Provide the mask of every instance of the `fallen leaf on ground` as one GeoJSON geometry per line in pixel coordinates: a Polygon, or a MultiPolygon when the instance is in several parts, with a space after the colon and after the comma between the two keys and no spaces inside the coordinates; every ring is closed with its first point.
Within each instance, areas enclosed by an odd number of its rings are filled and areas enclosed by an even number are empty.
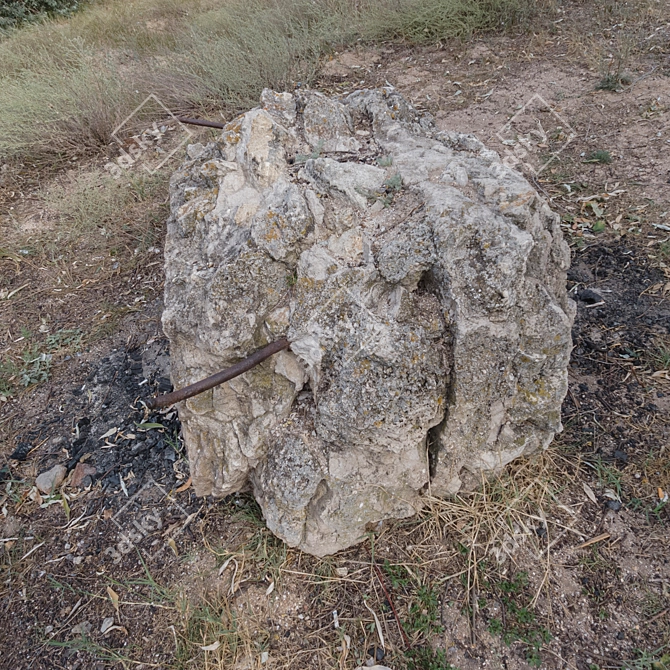
{"type": "Polygon", "coordinates": [[[114,624],[114,617],[108,617],[104,619],[100,629],[100,632],[103,634],[107,632],[114,624]]]}
{"type": "Polygon", "coordinates": [[[72,635],[86,635],[91,631],[91,625],[89,621],[84,621],[74,626],[71,630],[72,635]]]}
{"type": "Polygon", "coordinates": [[[101,435],[99,439],[102,440],[114,435],[118,430],[117,426],[113,428],[109,429],[107,432],[102,435],[101,435]]]}
{"type": "Polygon", "coordinates": [[[385,643],[381,626],[380,622],[377,615],[371,607],[369,606],[365,600],[362,601],[364,605],[373,616],[381,648],[385,650],[385,643]]]}
{"type": "Polygon", "coordinates": [[[220,567],[218,572],[218,576],[221,576],[222,574],[231,562],[231,561],[235,561],[233,557],[229,557],[220,567]]]}
{"type": "Polygon", "coordinates": [[[140,431],[146,431],[154,429],[164,428],[163,424],[157,423],[139,423],[141,424],[137,424],[137,429],[140,431]]]}
{"type": "Polygon", "coordinates": [[[35,546],[22,556],[21,561],[25,559],[40,548],[45,544],[45,542],[41,542],[41,543],[35,546]]]}
{"type": "Polygon", "coordinates": [[[113,606],[117,613],[118,616],[119,612],[119,596],[112,588],[108,586],[107,588],[107,592],[109,596],[113,606]]]}
{"type": "Polygon", "coordinates": [[[585,483],[583,483],[583,489],[588,498],[595,504],[597,504],[597,499],[595,494],[591,488],[585,483]]]}
{"type": "Polygon", "coordinates": [[[191,486],[192,482],[192,478],[189,476],[188,480],[181,486],[176,489],[175,492],[178,493],[182,492],[186,490],[191,486]]]}

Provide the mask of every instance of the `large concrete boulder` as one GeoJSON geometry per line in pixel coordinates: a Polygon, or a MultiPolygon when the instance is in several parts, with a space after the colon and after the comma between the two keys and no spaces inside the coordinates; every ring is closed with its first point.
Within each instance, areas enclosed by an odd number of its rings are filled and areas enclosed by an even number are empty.
{"type": "Polygon", "coordinates": [[[574,308],[564,289],[569,253],[555,215],[527,181],[472,136],[439,131],[392,89],[358,91],[340,99],[309,91],[293,94],[264,91],[261,106],[230,122],[216,143],[188,147],[189,158],[172,178],[167,242],[164,329],[170,339],[174,387],[182,387],[236,362],[268,342],[286,336],[291,347],[234,380],[179,405],[196,494],[222,497],[251,485],[271,530],[291,545],[319,556],[360,542],[370,524],[414,514],[430,484],[432,494],[448,494],[475,483],[517,457],[547,446],[560,428],[560,409],[566,390],[574,308]]]}

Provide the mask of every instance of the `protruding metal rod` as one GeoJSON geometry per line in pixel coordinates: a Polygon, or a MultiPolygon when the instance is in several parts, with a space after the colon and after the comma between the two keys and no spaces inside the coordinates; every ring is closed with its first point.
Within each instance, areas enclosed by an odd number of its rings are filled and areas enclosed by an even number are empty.
{"type": "Polygon", "coordinates": [[[187,124],[202,126],[221,129],[225,128],[225,124],[217,122],[205,120],[188,118],[186,117],[177,117],[179,122],[187,124]]]}
{"type": "Polygon", "coordinates": [[[205,379],[173,392],[155,397],[146,404],[149,409],[155,409],[167,406],[194,396],[232,379],[251,369],[274,354],[288,347],[290,343],[287,339],[283,338],[263,347],[236,364],[205,379]]]}

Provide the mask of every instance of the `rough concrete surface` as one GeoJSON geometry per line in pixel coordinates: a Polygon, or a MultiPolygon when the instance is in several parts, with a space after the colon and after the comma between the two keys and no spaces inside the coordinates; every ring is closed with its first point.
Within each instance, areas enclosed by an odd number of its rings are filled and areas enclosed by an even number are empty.
{"type": "Polygon", "coordinates": [[[261,106],[230,122],[216,143],[189,146],[188,158],[172,178],[167,242],[164,329],[170,339],[174,387],[184,386],[234,363],[275,338],[289,337],[291,347],[240,377],[179,405],[196,494],[222,497],[251,484],[270,529],[290,545],[321,556],[360,542],[370,524],[415,514],[429,485],[432,494],[445,495],[479,482],[482,472],[494,472],[514,458],[547,446],[560,428],[560,406],[565,394],[574,307],[564,288],[570,254],[559,229],[559,219],[524,178],[472,136],[436,131],[430,117],[421,115],[392,89],[376,89],[334,99],[312,91],[289,93],[262,92],[261,106]]]}

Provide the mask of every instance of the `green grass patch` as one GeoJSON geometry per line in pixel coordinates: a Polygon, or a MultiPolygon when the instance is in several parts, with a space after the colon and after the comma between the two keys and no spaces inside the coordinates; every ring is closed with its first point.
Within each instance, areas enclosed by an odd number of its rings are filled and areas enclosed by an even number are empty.
{"type": "Polygon", "coordinates": [[[439,649],[435,650],[430,647],[425,646],[423,647],[417,647],[405,652],[405,657],[407,661],[407,670],[456,670],[455,666],[447,662],[445,650],[439,649]]]}
{"type": "Polygon", "coordinates": [[[605,150],[597,150],[589,153],[586,157],[584,162],[589,163],[611,164],[612,158],[610,152],[605,150]]]}
{"type": "Polygon", "coordinates": [[[595,470],[599,483],[601,489],[609,489],[614,492],[619,500],[621,500],[623,484],[623,479],[621,471],[613,465],[609,464],[598,456],[590,465],[595,470]]]}
{"type": "Polygon", "coordinates": [[[418,588],[413,596],[413,601],[409,607],[407,620],[405,624],[405,628],[408,633],[420,633],[425,637],[429,639],[431,635],[443,632],[443,628],[440,623],[440,611],[437,590],[427,585],[423,585],[418,588]]]}
{"type": "Polygon", "coordinates": [[[632,81],[632,77],[628,73],[623,73],[616,71],[618,72],[609,72],[605,74],[596,86],[596,90],[604,90],[616,92],[621,90],[623,86],[631,85],[632,81]]]}
{"type": "MultiPolygon", "coordinates": [[[[510,580],[490,580],[485,582],[484,589],[489,598],[497,600],[503,610],[499,615],[488,618],[488,629],[491,634],[500,636],[505,644],[509,646],[517,642],[524,646],[526,660],[531,666],[540,667],[542,663],[541,650],[543,645],[551,641],[552,637],[550,631],[536,620],[536,616],[531,607],[528,592],[528,578],[526,572],[518,572],[510,580]]],[[[486,598],[481,598],[479,603],[480,609],[486,611],[487,602],[486,598]]]]}
{"type": "Polygon", "coordinates": [[[388,559],[385,559],[383,566],[383,570],[388,578],[391,585],[394,589],[403,588],[408,588],[411,584],[411,579],[407,570],[404,566],[391,564],[388,559]]]}
{"type": "Polygon", "coordinates": [[[47,381],[50,373],[53,356],[80,350],[83,334],[77,329],[62,329],[46,337],[45,341],[41,342],[33,341],[31,332],[22,330],[22,336],[26,339],[27,343],[17,360],[7,357],[0,361],[0,395],[7,397],[13,396],[22,388],[26,388],[47,381]]]}
{"type": "Polygon", "coordinates": [[[659,344],[656,349],[652,353],[652,358],[654,362],[655,366],[658,370],[670,370],[670,347],[663,344],[659,344]]]}
{"type": "Polygon", "coordinates": [[[652,652],[638,650],[634,659],[627,660],[622,662],[622,668],[626,670],[670,670],[670,653],[663,653],[667,648],[668,644],[652,652]]]}
{"type": "Polygon", "coordinates": [[[85,635],[81,635],[70,640],[61,641],[53,639],[48,639],[45,644],[50,647],[63,648],[69,649],[77,652],[89,654],[95,658],[101,661],[117,664],[128,667],[128,664],[133,662],[130,656],[123,652],[104,646],[85,635]]]}

